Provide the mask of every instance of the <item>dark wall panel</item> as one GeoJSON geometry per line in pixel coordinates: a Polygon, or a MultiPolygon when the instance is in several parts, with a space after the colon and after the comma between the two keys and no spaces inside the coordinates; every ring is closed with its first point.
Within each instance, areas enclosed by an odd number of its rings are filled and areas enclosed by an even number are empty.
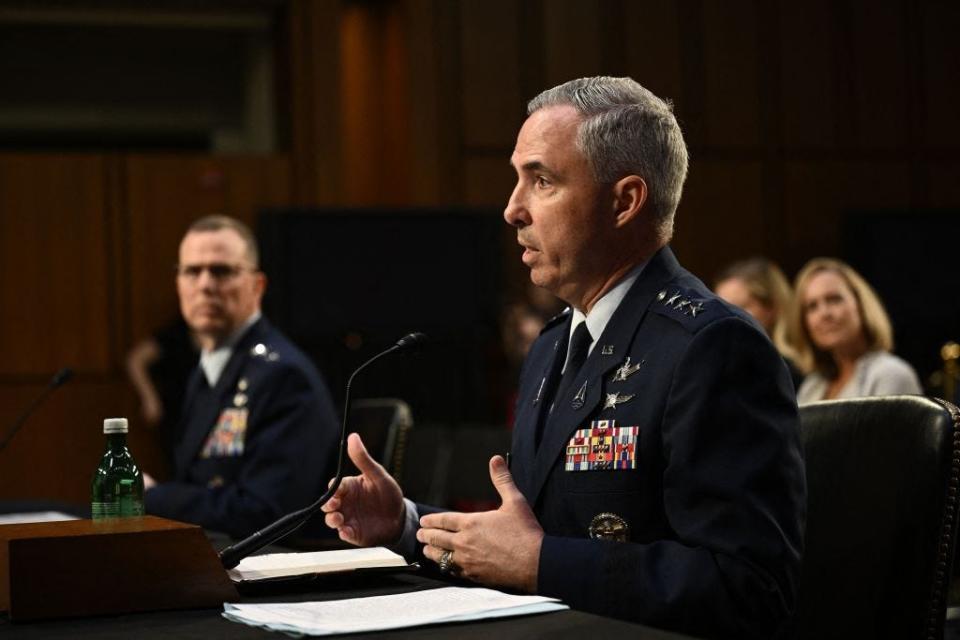
{"type": "Polygon", "coordinates": [[[126,210],[129,216],[131,332],[134,339],[145,337],[167,322],[178,313],[174,273],[180,239],[189,224],[202,215],[217,213],[232,215],[252,224],[256,213],[261,207],[288,204],[292,198],[288,162],[284,157],[239,157],[219,158],[191,155],[152,156],[134,155],[126,158],[126,210]]]}
{"type": "Polygon", "coordinates": [[[51,374],[67,363],[86,373],[106,373],[116,355],[110,338],[117,327],[111,297],[116,290],[114,259],[116,244],[107,203],[106,189],[109,159],[98,155],[6,155],[0,156],[0,354],[0,374],[7,376],[34,376],[51,374]]]}

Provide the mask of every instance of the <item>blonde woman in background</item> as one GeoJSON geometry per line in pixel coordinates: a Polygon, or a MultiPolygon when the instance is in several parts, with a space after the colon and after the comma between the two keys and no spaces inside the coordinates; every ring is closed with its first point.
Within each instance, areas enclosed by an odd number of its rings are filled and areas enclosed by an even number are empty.
{"type": "Polygon", "coordinates": [[[798,392],[798,404],[826,399],[901,394],[918,394],[922,392],[918,377],[912,367],[905,361],[889,352],[893,349],[892,328],[886,311],[874,290],[854,269],[839,260],[827,258],[814,258],[803,267],[796,278],[796,302],[791,313],[789,329],[798,364],[807,375],[798,392]]]}
{"type": "Polygon", "coordinates": [[[787,336],[787,318],[792,299],[792,290],[781,269],[774,263],[766,258],[755,257],[733,263],[723,270],[715,281],[714,290],[718,296],[750,313],[764,329],[786,362],[796,389],[803,377],[794,360],[794,355],[787,336]]]}

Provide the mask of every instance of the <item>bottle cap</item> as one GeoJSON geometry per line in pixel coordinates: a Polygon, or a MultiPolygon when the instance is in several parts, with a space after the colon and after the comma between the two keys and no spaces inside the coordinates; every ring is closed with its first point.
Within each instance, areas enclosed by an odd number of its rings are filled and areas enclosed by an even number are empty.
{"type": "Polygon", "coordinates": [[[126,418],[109,418],[104,420],[103,429],[104,434],[127,433],[128,431],[128,422],[126,418]]]}

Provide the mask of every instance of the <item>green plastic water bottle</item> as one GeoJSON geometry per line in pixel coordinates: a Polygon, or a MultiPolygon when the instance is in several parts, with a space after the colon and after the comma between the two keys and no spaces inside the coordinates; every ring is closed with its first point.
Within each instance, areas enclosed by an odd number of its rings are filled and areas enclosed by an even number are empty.
{"type": "Polygon", "coordinates": [[[143,499],[144,491],[143,476],[127,446],[128,423],[126,418],[104,419],[103,431],[106,436],[106,450],[94,475],[92,483],[92,519],[139,516],[144,515],[143,499]]]}

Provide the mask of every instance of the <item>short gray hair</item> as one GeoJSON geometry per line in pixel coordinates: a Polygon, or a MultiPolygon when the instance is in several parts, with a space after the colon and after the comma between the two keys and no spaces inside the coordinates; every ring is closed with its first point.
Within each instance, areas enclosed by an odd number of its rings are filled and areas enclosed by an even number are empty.
{"type": "Polygon", "coordinates": [[[688,154],[684,139],[670,102],[661,99],[632,79],[601,76],[573,80],[543,92],[528,102],[528,115],[549,106],[571,105],[584,117],[577,132],[577,146],[584,153],[598,183],[613,183],[628,175],[639,175],[647,182],[648,198],[659,239],[666,244],[673,232],[673,221],[687,174],[688,154]]]}
{"type": "Polygon", "coordinates": [[[248,260],[255,269],[259,269],[259,252],[256,238],[249,226],[237,219],[226,215],[215,214],[202,217],[193,222],[187,230],[187,233],[212,232],[228,229],[232,230],[238,234],[246,245],[246,256],[248,260]]]}

